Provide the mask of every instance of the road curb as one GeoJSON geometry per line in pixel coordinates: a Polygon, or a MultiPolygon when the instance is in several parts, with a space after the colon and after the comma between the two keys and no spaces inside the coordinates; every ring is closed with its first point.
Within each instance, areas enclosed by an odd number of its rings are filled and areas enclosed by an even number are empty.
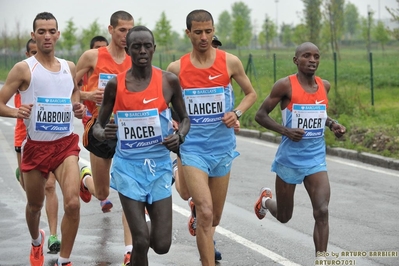
{"type": "MultiPolygon", "coordinates": [[[[391,158],[369,153],[364,152],[360,152],[341,148],[327,147],[326,151],[328,155],[340,157],[346,159],[354,160],[369,164],[394,170],[399,170],[399,160],[391,158]]],[[[253,138],[278,144],[281,140],[281,136],[277,136],[270,132],[261,132],[257,130],[244,129],[240,129],[237,135],[245,137],[253,138]]]]}

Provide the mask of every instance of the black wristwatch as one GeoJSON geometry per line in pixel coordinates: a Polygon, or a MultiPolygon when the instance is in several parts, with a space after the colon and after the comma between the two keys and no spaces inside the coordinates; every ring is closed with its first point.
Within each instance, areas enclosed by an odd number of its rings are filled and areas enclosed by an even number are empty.
{"type": "Polygon", "coordinates": [[[233,111],[237,117],[237,120],[239,120],[242,115],[242,111],[238,110],[233,110],[233,111]]]}
{"type": "Polygon", "coordinates": [[[185,136],[182,134],[178,132],[177,135],[178,133],[179,139],[179,144],[183,144],[185,141],[185,136]]]}

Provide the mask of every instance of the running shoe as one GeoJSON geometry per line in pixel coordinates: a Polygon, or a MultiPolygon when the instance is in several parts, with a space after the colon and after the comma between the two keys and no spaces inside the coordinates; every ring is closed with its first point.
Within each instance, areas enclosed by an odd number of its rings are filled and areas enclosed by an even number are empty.
{"type": "Polygon", "coordinates": [[[80,175],[81,182],[80,187],[80,196],[83,201],[87,203],[90,202],[92,196],[89,190],[84,186],[83,179],[86,175],[92,175],[91,170],[86,166],[84,166],[81,168],[80,175]]]}
{"type": "Polygon", "coordinates": [[[43,248],[45,237],[45,232],[41,229],[40,228],[39,232],[41,236],[41,244],[38,246],[33,246],[33,243],[32,245],[30,255],[30,262],[31,266],[42,266],[44,265],[44,261],[43,248]]]}
{"type": "Polygon", "coordinates": [[[70,262],[59,264],[58,261],[59,260],[57,260],[54,266],[72,266],[72,263],[70,262]]]}
{"type": "Polygon", "coordinates": [[[130,266],[130,263],[131,253],[129,252],[125,254],[124,257],[124,261],[122,265],[123,266],[130,266]]]}
{"type": "Polygon", "coordinates": [[[270,188],[263,187],[260,191],[260,193],[259,197],[254,206],[254,211],[256,215],[260,220],[264,218],[265,217],[267,212],[267,208],[263,207],[262,204],[262,200],[263,198],[267,198],[271,199],[272,197],[272,193],[270,189],[270,188]]]}
{"type": "Polygon", "coordinates": [[[48,239],[48,248],[49,252],[48,253],[52,254],[56,254],[60,251],[60,247],[61,243],[59,239],[58,240],[57,235],[50,235],[50,237],[48,239]]]}
{"type": "Polygon", "coordinates": [[[113,206],[112,202],[108,199],[104,199],[106,200],[100,201],[100,205],[102,209],[102,212],[105,213],[110,212],[112,207],[113,207],[113,206]]]}
{"type": "Polygon", "coordinates": [[[188,229],[190,233],[192,236],[196,236],[196,215],[195,206],[194,201],[193,203],[191,196],[188,200],[188,204],[191,210],[191,215],[189,216],[188,225],[188,229]]]}
{"type": "Polygon", "coordinates": [[[17,167],[15,172],[16,178],[18,181],[19,183],[20,181],[20,171],[19,167],[17,167]]]}
{"type": "Polygon", "coordinates": [[[215,259],[215,261],[217,261],[222,260],[222,256],[220,252],[216,249],[216,242],[214,241],[213,240],[214,244],[215,259]]]}

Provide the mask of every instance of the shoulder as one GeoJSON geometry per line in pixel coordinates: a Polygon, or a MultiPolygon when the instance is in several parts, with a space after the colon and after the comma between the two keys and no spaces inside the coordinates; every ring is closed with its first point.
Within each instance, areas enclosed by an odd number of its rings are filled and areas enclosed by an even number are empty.
{"type": "Polygon", "coordinates": [[[167,68],[166,71],[170,72],[176,75],[179,75],[180,69],[180,59],[170,63],[167,68]]]}
{"type": "Polygon", "coordinates": [[[279,94],[283,94],[290,93],[292,89],[291,84],[291,82],[289,76],[287,76],[282,78],[278,80],[277,80],[273,86],[272,91],[277,92],[279,92],[279,94]]]}
{"type": "Polygon", "coordinates": [[[91,50],[86,50],[81,56],[79,60],[88,60],[93,61],[91,60],[96,60],[99,54],[99,53],[98,49],[89,49],[91,50]]]}

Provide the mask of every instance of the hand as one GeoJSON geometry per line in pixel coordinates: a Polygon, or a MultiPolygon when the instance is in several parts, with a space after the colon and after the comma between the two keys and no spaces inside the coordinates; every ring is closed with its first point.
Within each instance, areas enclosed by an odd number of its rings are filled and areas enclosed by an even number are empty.
{"type": "Polygon", "coordinates": [[[89,100],[96,103],[97,104],[101,104],[103,99],[104,91],[104,89],[99,89],[99,88],[93,91],[89,94],[89,100]]]}
{"type": "Polygon", "coordinates": [[[240,130],[240,124],[239,120],[237,120],[234,126],[234,133],[238,133],[240,130]]]}
{"type": "Polygon", "coordinates": [[[18,108],[16,118],[23,119],[28,119],[30,116],[33,105],[34,104],[20,104],[22,105],[18,108]]]}
{"type": "Polygon", "coordinates": [[[73,108],[74,116],[79,119],[82,119],[86,109],[84,105],[78,102],[74,102],[76,103],[73,103],[73,108]]]}
{"type": "Polygon", "coordinates": [[[115,124],[113,119],[112,119],[105,125],[104,132],[105,139],[115,139],[117,138],[117,134],[118,126],[119,125],[115,124]]]}
{"type": "Polygon", "coordinates": [[[172,134],[164,138],[164,140],[162,144],[165,145],[166,148],[171,151],[177,153],[179,149],[180,144],[179,139],[179,135],[177,134],[172,134]]]}
{"type": "Polygon", "coordinates": [[[331,129],[335,136],[338,138],[342,137],[346,132],[346,128],[342,125],[337,123],[333,123],[331,126],[331,129]]]}
{"type": "Polygon", "coordinates": [[[229,112],[225,113],[222,119],[222,121],[228,128],[235,127],[237,120],[238,122],[237,117],[235,113],[231,111],[232,112],[229,112]]]}
{"type": "Polygon", "coordinates": [[[177,123],[175,120],[172,120],[173,129],[174,131],[178,131],[179,127],[178,121],[177,123]]]}
{"type": "Polygon", "coordinates": [[[302,140],[303,136],[305,133],[304,129],[298,128],[287,128],[288,132],[285,135],[291,140],[295,142],[302,140]]]}

